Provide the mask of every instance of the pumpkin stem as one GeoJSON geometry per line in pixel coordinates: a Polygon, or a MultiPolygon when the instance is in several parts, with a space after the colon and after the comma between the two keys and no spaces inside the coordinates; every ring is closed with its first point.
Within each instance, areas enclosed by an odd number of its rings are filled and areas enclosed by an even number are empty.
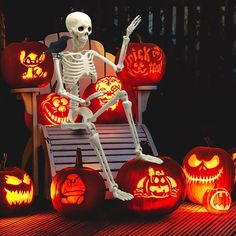
{"type": "Polygon", "coordinates": [[[82,168],[83,167],[82,158],[82,153],[81,148],[77,148],[76,151],[76,160],[75,167],[78,168],[82,168]]]}
{"type": "Polygon", "coordinates": [[[4,170],[5,168],[6,163],[7,159],[7,153],[3,153],[3,157],[1,159],[0,166],[0,170],[4,170]]]}
{"type": "Polygon", "coordinates": [[[203,138],[208,147],[213,147],[213,142],[211,138],[209,137],[211,136],[206,135],[208,136],[206,136],[203,138]]]}
{"type": "Polygon", "coordinates": [[[137,33],[137,36],[139,43],[143,43],[141,35],[137,33]]]}

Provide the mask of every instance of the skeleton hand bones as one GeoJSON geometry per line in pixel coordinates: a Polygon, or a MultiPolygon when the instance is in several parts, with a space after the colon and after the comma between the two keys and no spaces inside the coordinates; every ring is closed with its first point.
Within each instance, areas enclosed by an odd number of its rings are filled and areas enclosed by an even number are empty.
{"type": "Polygon", "coordinates": [[[130,39],[129,37],[135,29],[139,24],[141,22],[141,18],[138,14],[138,16],[136,16],[127,28],[126,30],[126,34],[127,35],[123,36],[123,41],[122,46],[120,52],[119,60],[115,70],[116,72],[120,72],[123,68],[124,67],[123,63],[126,53],[128,45],[130,39]]]}

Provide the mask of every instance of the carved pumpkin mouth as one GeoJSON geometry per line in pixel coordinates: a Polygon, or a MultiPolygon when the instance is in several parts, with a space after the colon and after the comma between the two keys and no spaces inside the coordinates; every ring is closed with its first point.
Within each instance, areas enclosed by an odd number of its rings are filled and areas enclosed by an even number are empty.
{"type": "Polygon", "coordinates": [[[7,190],[9,189],[5,188],[4,189],[6,193],[6,197],[7,201],[10,205],[19,205],[28,203],[29,205],[32,202],[33,198],[33,188],[32,185],[30,191],[14,190],[16,191],[7,190]]]}
{"type": "Polygon", "coordinates": [[[211,198],[210,203],[210,204],[215,210],[224,211],[225,211],[229,210],[230,206],[230,201],[226,201],[225,199],[229,199],[230,196],[229,193],[228,193],[224,191],[219,191],[215,193],[214,194],[211,198]]]}
{"type": "Polygon", "coordinates": [[[85,193],[85,189],[82,189],[78,190],[70,190],[63,193],[64,196],[79,196],[84,194],[85,193]]]}
{"type": "Polygon", "coordinates": [[[62,117],[64,118],[60,117],[57,116],[52,114],[46,106],[44,106],[46,112],[45,115],[46,119],[50,121],[53,125],[57,125],[63,123],[61,122],[66,122],[67,118],[68,117],[62,117]]]}
{"type": "Polygon", "coordinates": [[[223,172],[223,167],[214,175],[207,175],[209,176],[205,175],[205,176],[197,174],[191,174],[187,171],[185,167],[184,166],[183,170],[185,174],[187,181],[188,182],[193,183],[197,183],[204,184],[213,183],[220,178],[223,172]]]}

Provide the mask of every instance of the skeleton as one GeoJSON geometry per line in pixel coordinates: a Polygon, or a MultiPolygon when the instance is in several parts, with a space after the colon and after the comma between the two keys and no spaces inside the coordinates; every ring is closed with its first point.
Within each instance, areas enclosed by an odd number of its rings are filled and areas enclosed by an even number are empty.
{"type": "Polygon", "coordinates": [[[163,162],[160,158],[148,155],[142,153],[142,149],[139,140],[135,124],[133,120],[131,109],[132,104],[128,99],[127,92],[123,90],[119,92],[101,108],[93,114],[91,110],[87,107],[92,99],[103,95],[105,91],[97,92],[88,96],[85,100],[79,97],[79,87],[78,82],[83,75],[88,75],[94,84],[97,80],[97,75],[95,66],[93,62],[93,58],[96,57],[109,65],[117,72],[121,71],[123,67],[123,63],[129,41],[129,36],[141,21],[141,16],[136,16],[126,30],[126,34],[123,39],[119,60],[117,65],[112,62],[108,59],[97,52],[92,50],[82,50],[88,40],[89,35],[92,33],[92,25],[90,17],[86,14],[82,12],[72,12],[66,18],[66,26],[72,38],[73,44],[73,52],[65,51],[58,54],[54,57],[55,71],[56,78],[58,82],[58,94],[71,99],[70,105],[70,109],[66,123],[61,124],[61,128],[81,129],[85,129],[90,135],[89,141],[97,156],[108,183],[109,190],[113,195],[114,197],[124,201],[133,199],[133,195],[119,189],[117,184],[114,180],[99,138],[99,135],[94,124],[97,118],[111,106],[121,99],[131,132],[135,147],[135,152],[137,157],[147,161],[159,164],[163,162]],[[78,114],[82,116],[82,121],[75,123],[74,119],[78,114]],[[61,71],[60,65],[62,65],[62,69],[61,71]]]}

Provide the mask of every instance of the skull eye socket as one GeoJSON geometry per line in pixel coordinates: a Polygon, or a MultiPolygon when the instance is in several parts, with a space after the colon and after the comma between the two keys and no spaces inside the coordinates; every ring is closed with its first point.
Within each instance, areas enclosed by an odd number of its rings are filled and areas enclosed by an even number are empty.
{"type": "Polygon", "coordinates": [[[220,160],[218,155],[214,155],[211,160],[207,161],[204,161],[204,165],[209,169],[214,168],[219,165],[220,160]]]}
{"type": "Polygon", "coordinates": [[[194,167],[196,167],[200,165],[201,163],[201,161],[197,159],[196,154],[192,154],[188,160],[188,162],[189,166],[194,167]]]}
{"type": "Polygon", "coordinates": [[[89,33],[92,29],[91,27],[88,27],[88,28],[89,33]]]}
{"type": "Polygon", "coordinates": [[[82,26],[78,27],[78,31],[80,31],[80,32],[84,30],[84,28],[85,27],[82,26]]]}

